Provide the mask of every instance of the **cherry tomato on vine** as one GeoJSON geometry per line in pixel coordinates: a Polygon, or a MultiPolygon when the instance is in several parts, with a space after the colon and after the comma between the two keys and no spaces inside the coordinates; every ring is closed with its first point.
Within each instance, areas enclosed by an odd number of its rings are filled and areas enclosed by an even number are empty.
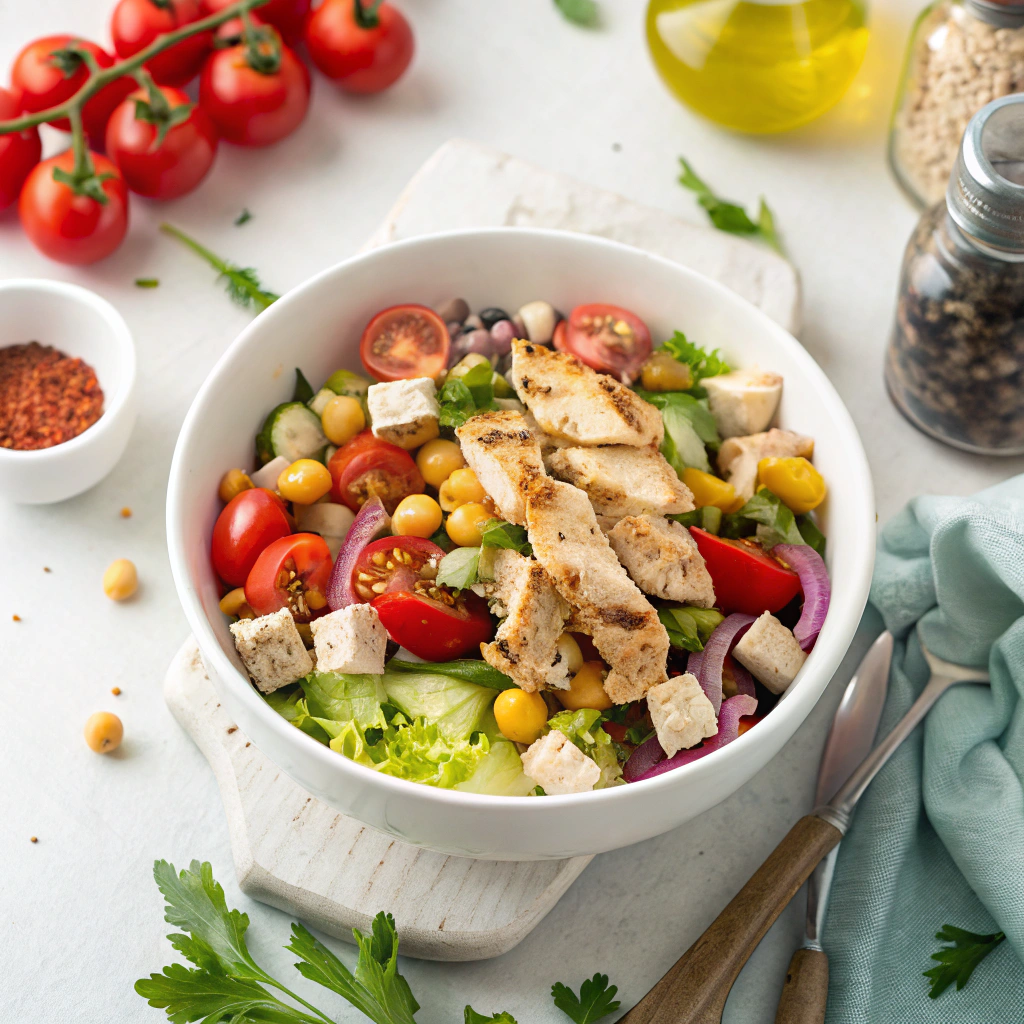
{"type": "MultiPolygon", "coordinates": [[[[55,35],[35,40],[24,47],[15,59],[11,73],[12,89],[19,100],[22,112],[35,113],[65,102],[85,84],[90,72],[84,60],[75,49],[90,53],[100,68],[108,68],[114,64],[114,58],[96,44],[70,35],[55,35]]],[[[109,84],[86,103],[83,109],[83,123],[88,136],[98,142],[102,142],[107,121],[113,110],[136,85],[130,77],[124,77],[109,84]]],[[[64,117],[53,122],[54,126],[65,131],[70,130],[70,122],[64,117]]]]}
{"type": "MultiPolygon", "coordinates": [[[[270,0],[270,2],[258,8],[251,13],[263,23],[273,25],[281,34],[287,43],[293,45],[301,40],[305,21],[311,7],[311,0],[270,0]]],[[[202,0],[202,6],[205,14],[216,14],[237,0],[202,0]]]]}
{"type": "Polygon", "coordinates": [[[295,53],[282,43],[276,29],[259,26],[256,39],[217,52],[207,60],[200,82],[200,105],[208,112],[223,139],[236,144],[254,147],[273,144],[291,134],[303,120],[308,109],[311,85],[309,71],[295,53]]]}
{"type": "Polygon", "coordinates": [[[310,55],[318,69],[344,89],[363,94],[376,93],[388,88],[398,80],[411,62],[414,51],[413,33],[406,19],[395,7],[385,2],[366,0],[325,0],[308,18],[305,36],[310,55]]]}
{"type": "Polygon", "coordinates": [[[121,244],[128,227],[128,194],[124,179],[114,164],[104,156],[90,152],[94,175],[77,185],[67,180],[74,175],[75,162],[73,152],[68,151],[37,164],[27,178],[20,194],[18,210],[23,229],[34,245],[49,258],[66,264],[88,264],[108,256],[121,244]],[[57,180],[55,171],[65,179],[57,180]],[[105,203],[96,197],[103,194],[105,203]]]}
{"type": "Polygon", "coordinates": [[[165,200],[179,197],[191,191],[201,182],[212,166],[217,150],[218,138],[215,126],[203,108],[193,104],[183,91],[169,87],[157,87],[165,105],[154,104],[146,90],[139,90],[128,97],[113,113],[108,124],[106,136],[106,153],[119,168],[129,188],[140,195],[165,200]]]}
{"type": "MultiPolygon", "coordinates": [[[[41,144],[38,129],[34,128],[19,133],[0,136],[0,212],[16,203],[24,181],[41,158],[41,144]]],[[[0,86],[0,121],[12,119],[20,114],[20,106],[14,94],[0,86]]]]}
{"type": "MultiPolygon", "coordinates": [[[[196,21],[202,16],[199,0],[119,0],[112,13],[110,30],[115,52],[122,59],[130,57],[151,44],[160,36],[196,21]]],[[[191,36],[162,52],[146,63],[145,67],[159,84],[178,86],[186,84],[200,72],[205,58],[212,45],[212,34],[207,32],[191,36]]]]}
{"type": "Polygon", "coordinates": [[[584,304],[573,309],[568,320],[557,325],[553,341],[555,349],[569,352],[595,370],[612,375],[628,384],[636,378],[643,363],[652,351],[651,335],[645,323],[637,316],[628,310],[608,304],[584,304]]]}

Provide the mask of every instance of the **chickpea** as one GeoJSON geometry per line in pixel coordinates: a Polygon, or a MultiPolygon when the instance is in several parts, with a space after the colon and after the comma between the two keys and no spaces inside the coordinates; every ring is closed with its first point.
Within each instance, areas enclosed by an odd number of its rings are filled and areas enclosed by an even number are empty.
{"type": "Polygon", "coordinates": [[[365,415],[360,401],[352,396],[338,395],[328,401],[321,415],[321,420],[324,433],[332,444],[341,446],[361,432],[366,426],[365,415]]]}
{"type": "Polygon", "coordinates": [[[247,610],[251,611],[247,603],[244,588],[239,586],[226,594],[220,599],[219,606],[223,614],[230,616],[246,617],[243,613],[247,610]]]}
{"type": "Polygon", "coordinates": [[[439,489],[439,498],[442,509],[451,512],[463,504],[472,502],[479,503],[487,500],[487,493],[471,468],[461,468],[453,471],[441,485],[439,489]]]}
{"type": "Polygon", "coordinates": [[[483,525],[493,517],[493,513],[484,504],[476,502],[469,502],[459,506],[450,514],[446,523],[446,530],[450,539],[458,546],[467,547],[478,546],[481,542],[481,533],[483,525]]]}
{"type": "Polygon", "coordinates": [[[613,706],[613,702],[604,690],[603,681],[605,673],[605,665],[599,661],[590,661],[584,663],[572,679],[568,690],[557,690],[553,692],[565,709],[570,710],[590,709],[605,710],[613,706]]]}
{"type": "Polygon", "coordinates": [[[398,504],[392,517],[392,530],[396,535],[429,538],[440,528],[443,516],[440,505],[430,496],[423,494],[414,494],[406,497],[398,504]]]}
{"type": "Polygon", "coordinates": [[[299,459],[282,471],[277,480],[277,488],[282,497],[296,504],[309,505],[318,501],[330,491],[332,486],[332,477],[330,471],[321,463],[312,459],[299,459]]]}
{"type": "Polygon", "coordinates": [[[465,466],[465,461],[462,455],[460,446],[454,441],[437,438],[424,444],[417,454],[416,463],[426,483],[439,489],[453,472],[465,466]]]}
{"type": "Polygon", "coordinates": [[[517,688],[511,688],[502,691],[495,700],[493,708],[498,727],[506,738],[518,743],[530,744],[539,738],[547,722],[547,705],[539,692],[528,693],[517,688]]]}
{"type": "Polygon", "coordinates": [[[136,566],[129,559],[117,559],[109,565],[104,574],[102,584],[106,596],[116,601],[123,601],[132,596],[138,588],[138,580],[136,566]]]}
{"type": "Polygon", "coordinates": [[[254,486],[248,475],[240,469],[235,468],[226,472],[219,483],[218,494],[222,502],[228,503],[240,493],[254,486]]]}
{"type": "Polygon", "coordinates": [[[84,736],[89,748],[98,753],[108,753],[114,750],[121,744],[123,737],[123,726],[121,720],[114,714],[107,712],[96,712],[89,717],[84,727],[84,736]]]}

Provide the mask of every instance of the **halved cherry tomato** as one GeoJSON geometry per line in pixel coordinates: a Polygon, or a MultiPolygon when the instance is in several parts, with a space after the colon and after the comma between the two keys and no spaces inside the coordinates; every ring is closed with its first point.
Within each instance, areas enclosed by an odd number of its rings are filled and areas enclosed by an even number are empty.
{"type": "Polygon", "coordinates": [[[425,487],[423,477],[410,454],[397,446],[374,437],[367,429],[337,450],[327,465],[333,479],[332,498],[357,512],[369,497],[379,497],[389,514],[393,513],[399,502],[409,494],[422,493],[425,487]]]}
{"type": "Polygon", "coordinates": [[[462,657],[470,653],[478,653],[480,644],[493,639],[494,626],[485,601],[473,593],[462,591],[457,595],[447,594],[454,601],[451,605],[419,594],[395,591],[378,596],[372,603],[390,637],[401,646],[415,655],[428,661],[445,661],[462,657]]]}
{"type": "MultiPolygon", "coordinates": [[[[202,12],[198,0],[119,0],[112,13],[110,31],[115,51],[120,59],[128,58],[151,44],[160,36],[200,19],[202,12]]],[[[162,52],[144,65],[157,83],[172,86],[183,86],[200,72],[205,58],[212,45],[212,33],[206,32],[191,36],[162,52]]]]}
{"type": "Polygon", "coordinates": [[[218,516],[213,530],[211,555],[214,568],[220,578],[233,587],[243,586],[260,553],[269,545],[293,531],[283,503],[274,493],[262,488],[251,488],[240,493],[227,504],[218,516]]]}
{"type": "Polygon", "coordinates": [[[308,622],[328,611],[326,592],[332,569],[332,558],[326,541],[319,534],[299,533],[274,540],[259,554],[245,581],[245,601],[259,617],[287,607],[297,622],[308,622]]]}
{"type": "Polygon", "coordinates": [[[450,344],[450,340],[446,325],[431,309],[420,305],[408,304],[388,308],[376,314],[364,330],[360,344],[360,356],[364,366],[371,375],[384,382],[419,377],[435,377],[447,366],[450,344]]]}
{"type": "Polygon", "coordinates": [[[774,613],[782,609],[802,591],[798,575],[765,552],[760,546],[744,539],[737,540],[722,538],[694,526],[690,531],[705,562],[712,579],[717,604],[725,613],[736,612],[759,615],[766,611],[774,613]]]}
{"type": "MultiPolygon", "coordinates": [[[[16,203],[24,181],[41,158],[41,144],[38,128],[33,128],[19,133],[0,136],[0,212],[16,203]]],[[[20,104],[13,93],[0,86],[0,120],[9,120],[17,117],[20,112],[20,104]]]]}
{"type": "Polygon", "coordinates": [[[597,371],[609,374],[629,384],[638,376],[641,366],[652,351],[651,335],[645,323],[630,311],[609,304],[585,304],[574,308],[568,319],[557,325],[553,340],[555,349],[569,352],[597,371]]]}
{"type": "Polygon", "coordinates": [[[741,717],[738,722],[738,737],[751,729],[761,721],[764,716],[756,715],[741,717]]]}
{"type": "Polygon", "coordinates": [[[434,596],[444,604],[444,592],[434,584],[438,565],[446,552],[430,540],[409,536],[392,536],[373,541],[363,549],[353,568],[351,582],[353,592],[365,602],[372,601],[381,594],[402,591],[434,596]]]}
{"type": "MultiPolygon", "coordinates": [[[[254,19],[275,26],[290,45],[297,43],[302,37],[303,27],[311,5],[311,0],[269,0],[269,2],[253,11],[254,19]]],[[[203,12],[208,15],[220,12],[236,0],[202,0],[203,12]]]]}

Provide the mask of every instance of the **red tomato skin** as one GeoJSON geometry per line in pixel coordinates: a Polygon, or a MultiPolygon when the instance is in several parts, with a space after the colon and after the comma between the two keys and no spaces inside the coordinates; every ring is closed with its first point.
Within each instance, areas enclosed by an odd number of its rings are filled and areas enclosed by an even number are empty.
{"type": "MultiPolygon", "coordinates": [[[[305,22],[310,10],[311,0],[270,0],[270,2],[253,11],[254,18],[265,24],[274,25],[289,45],[293,45],[301,41],[305,22]]],[[[218,13],[236,0],[202,0],[203,15],[218,13]]]]}
{"type": "MultiPolygon", "coordinates": [[[[332,561],[328,545],[320,535],[308,533],[297,533],[274,540],[259,553],[244,583],[246,602],[258,616],[269,614],[291,605],[277,586],[277,578],[285,562],[290,558],[295,562],[295,570],[308,590],[314,588],[325,596],[332,569],[332,561]]],[[[308,621],[330,611],[325,604],[310,614],[293,614],[297,621],[308,621]]]]}
{"type": "Polygon", "coordinates": [[[240,44],[213,54],[207,61],[200,80],[200,104],[209,114],[222,138],[237,145],[255,147],[271,145],[290,135],[305,118],[309,104],[311,85],[309,71],[295,53],[283,45],[279,70],[272,74],[263,74],[252,69],[245,60],[246,46],[240,44]]]}
{"type": "MultiPolygon", "coordinates": [[[[158,148],[153,148],[158,133],[157,126],[135,118],[135,99],[147,99],[145,90],[139,90],[127,98],[114,112],[108,124],[106,138],[107,154],[119,168],[130,190],[146,197],[164,200],[177,198],[191,192],[205,177],[213,165],[218,143],[217,131],[209,116],[201,106],[194,105],[187,121],[174,126],[166,135],[158,148]]],[[[191,103],[189,97],[178,88],[160,87],[172,109],[191,103]]]]}
{"type": "Polygon", "coordinates": [[[306,25],[306,41],[311,58],[319,70],[347,91],[363,94],[377,93],[390,87],[403,75],[412,60],[415,48],[412,30],[401,12],[388,3],[382,3],[377,12],[378,24],[373,28],[364,28],[356,22],[353,0],[327,0],[310,15],[306,25]]]}
{"type": "Polygon", "coordinates": [[[128,227],[128,192],[123,178],[114,164],[102,155],[91,153],[97,175],[111,175],[102,185],[109,202],[102,204],[87,196],[75,195],[69,186],[53,179],[55,167],[71,172],[75,163],[70,150],[36,165],[27,178],[19,196],[19,215],[24,231],[36,248],[56,262],[81,265],[95,262],[113,253],[122,242],[128,227]]]}
{"type": "Polygon", "coordinates": [[[425,376],[433,378],[438,376],[447,365],[450,348],[450,339],[446,325],[431,308],[416,304],[404,304],[386,308],[378,312],[367,325],[361,337],[360,346],[360,357],[364,367],[371,376],[383,382],[388,382],[425,376]],[[425,320],[430,328],[436,335],[438,343],[437,351],[421,355],[398,366],[386,356],[374,352],[374,343],[380,333],[387,328],[389,322],[405,314],[412,314],[425,320]]]}
{"type": "Polygon", "coordinates": [[[387,536],[372,542],[363,549],[353,567],[350,582],[352,592],[360,603],[368,603],[374,598],[364,599],[358,594],[359,573],[367,573],[386,581],[388,593],[399,590],[411,591],[416,581],[422,578],[417,567],[432,561],[436,567],[444,556],[444,550],[428,539],[405,536],[387,536]],[[376,552],[383,552],[390,557],[392,550],[397,547],[412,555],[414,561],[409,565],[396,565],[395,569],[382,571],[371,561],[376,552]]]}
{"type": "Polygon", "coordinates": [[[568,320],[557,325],[554,340],[555,349],[573,354],[585,364],[599,372],[606,373],[628,384],[638,376],[641,366],[652,351],[651,335],[645,323],[631,311],[610,304],[592,303],[578,306],[571,311],[568,320]],[[628,354],[606,347],[596,339],[589,336],[580,323],[584,316],[609,315],[630,325],[634,333],[634,348],[628,354]]]}
{"type": "MultiPolygon", "coordinates": [[[[24,182],[41,157],[41,142],[38,129],[33,128],[20,133],[0,136],[0,211],[7,209],[16,203],[24,182]]],[[[12,119],[20,115],[20,104],[12,92],[0,86],[0,120],[12,119]]]]}
{"type": "MultiPolygon", "coordinates": [[[[151,44],[160,36],[196,21],[202,16],[198,0],[169,0],[169,6],[162,7],[150,0],[119,0],[112,13],[110,32],[116,54],[121,60],[132,56],[151,44]]],[[[184,86],[199,73],[213,42],[212,33],[206,32],[191,36],[159,54],[144,65],[159,85],[184,86]]]]}
{"type": "MultiPolygon", "coordinates": [[[[35,113],[64,102],[77,92],[88,78],[89,72],[83,62],[69,78],[65,78],[61,70],[49,62],[48,57],[55,51],[64,49],[73,42],[92,53],[100,69],[113,66],[114,58],[95,43],[70,35],[53,35],[36,40],[24,47],[15,59],[11,72],[12,89],[19,98],[21,110],[26,113],[35,113]]],[[[110,83],[83,107],[83,125],[90,138],[101,143],[110,114],[126,95],[135,89],[135,82],[127,76],[110,83]]],[[[65,118],[52,122],[54,126],[65,131],[70,131],[70,122],[65,118]]]]}
{"type": "Polygon", "coordinates": [[[801,591],[798,575],[760,550],[741,542],[719,537],[693,526],[690,531],[711,575],[717,604],[725,613],[736,612],[759,615],[766,611],[774,613],[788,605],[801,591]]]}
{"type": "Polygon", "coordinates": [[[400,447],[376,438],[368,430],[362,432],[345,445],[338,449],[328,462],[328,469],[332,476],[332,497],[334,501],[345,504],[354,511],[358,511],[362,505],[350,491],[350,486],[360,477],[373,470],[379,470],[394,481],[394,493],[387,499],[382,498],[388,513],[392,514],[399,501],[408,494],[423,493],[425,482],[412,456],[400,447]]]}
{"type": "Polygon", "coordinates": [[[606,721],[600,724],[604,730],[615,742],[622,743],[626,742],[626,734],[629,727],[625,724],[606,721]]]}
{"type": "Polygon", "coordinates": [[[226,505],[217,518],[212,534],[211,559],[217,575],[227,584],[233,587],[243,586],[260,553],[273,542],[292,533],[282,502],[272,492],[261,488],[254,488],[242,492],[226,505]]]}
{"type": "Polygon", "coordinates": [[[470,653],[478,653],[480,644],[492,640],[494,627],[485,602],[474,594],[467,595],[467,612],[462,615],[445,610],[437,603],[406,592],[390,592],[377,597],[371,604],[378,614],[390,637],[402,647],[424,660],[438,662],[460,658],[470,653]]]}

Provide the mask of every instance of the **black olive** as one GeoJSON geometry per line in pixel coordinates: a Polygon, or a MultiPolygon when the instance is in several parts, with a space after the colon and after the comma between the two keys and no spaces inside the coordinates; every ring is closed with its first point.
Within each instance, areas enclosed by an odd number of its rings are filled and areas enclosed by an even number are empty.
{"type": "Polygon", "coordinates": [[[485,328],[489,330],[499,321],[511,319],[508,313],[501,309],[496,307],[491,307],[480,311],[479,316],[485,328]]]}

